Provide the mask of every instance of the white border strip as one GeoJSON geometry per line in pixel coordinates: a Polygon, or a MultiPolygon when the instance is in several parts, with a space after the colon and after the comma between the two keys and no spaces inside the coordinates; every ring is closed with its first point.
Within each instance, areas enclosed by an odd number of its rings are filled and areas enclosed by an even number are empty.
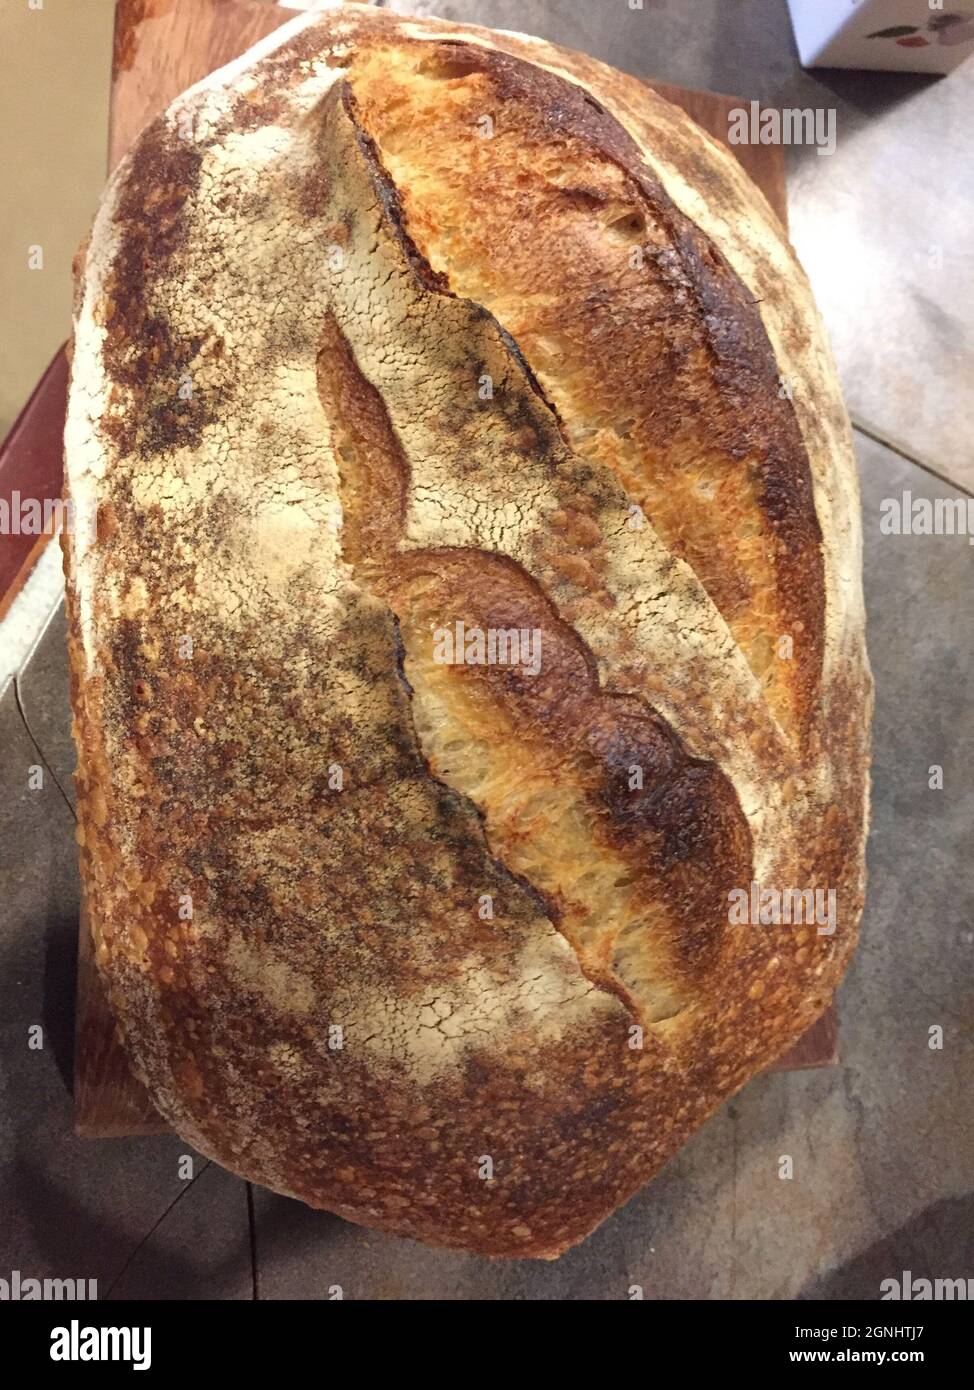
{"type": "Polygon", "coordinates": [[[61,547],[58,538],[54,537],[45,547],[32,571],[0,624],[0,698],[4,695],[13,678],[23,670],[63,598],[64,582],[61,547]]]}

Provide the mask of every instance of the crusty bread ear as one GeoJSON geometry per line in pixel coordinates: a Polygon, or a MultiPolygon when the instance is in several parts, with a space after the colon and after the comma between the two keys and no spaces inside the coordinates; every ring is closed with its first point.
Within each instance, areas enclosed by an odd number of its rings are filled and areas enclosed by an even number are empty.
{"type": "Polygon", "coordinates": [[[79,524],[67,558],[83,880],[97,956],[130,1058],[165,1118],[196,1147],[253,1180],[368,1225],[494,1256],[557,1256],[645,1182],[722,1100],[789,1047],[825,1007],[853,949],[862,898],[871,686],[864,648],[856,478],[846,417],[809,288],[769,208],[730,158],[674,108],[624,75],[537,40],[352,7],[298,19],[184,96],[145,132],[108,187],[83,268],[66,444],[68,487],[79,524]]]}

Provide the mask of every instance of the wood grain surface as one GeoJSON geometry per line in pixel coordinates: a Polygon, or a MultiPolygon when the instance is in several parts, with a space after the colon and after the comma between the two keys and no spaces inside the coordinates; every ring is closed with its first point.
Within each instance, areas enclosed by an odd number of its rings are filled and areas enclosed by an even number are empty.
{"type": "Polygon", "coordinates": [[[164,1132],[166,1127],[144,1088],[132,1074],[125,1054],[116,1036],[114,1020],[94,959],[93,945],[85,914],[82,908],[79,933],[74,1073],[75,1130],[80,1136],[96,1138],[122,1137],[164,1132]]]}
{"type": "MultiPolygon", "coordinates": [[[[35,499],[43,505],[61,496],[63,470],[63,439],[68,373],[67,355],[62,347],[53,359],[0,447],[0,499],[11,517],[20,514],[17,499],[35,499]]],[[[44,534],[34,535],[11,525],[0,538],[0,620],[4,616],[57,528],[49,527],[44,534]]]]}
{"type": "MultiPolygon", "coordinates": [[[[109,163],[112,169],[147,122],[164,109],[179,92],[233,58],[292,17],[294,12],[245,0],[117,0],[109,163]]],[[[80,926],[75,1084],[76,1131],[86,1137],[105,1137],[162,1132],[165,1128],[141,1085],[134,1079],[116,1037],[112,1017],[93,961],[89,932],[83,919],[80,926]]],[[[743,99],[681,88],[647,79],[652,88],[683,108],[715,138],[727,144],[728,112],[743,99]]],[[[787,208],[784,159],[780,146],[730,146],[787,226],[787,208]]],[[[834,1009],[830,1009],[773,1070],[794,1070],[828,1065],[836,1061],[837,1029],[834,1009]]]]}
{"type": "Polygon", "coordinates": [[[116,7],[109,141],[109,171],[113,170],[141,130],[181,92],[244,51],[293,16],[295,12],[246,0],[118,0],[116,7]]]}

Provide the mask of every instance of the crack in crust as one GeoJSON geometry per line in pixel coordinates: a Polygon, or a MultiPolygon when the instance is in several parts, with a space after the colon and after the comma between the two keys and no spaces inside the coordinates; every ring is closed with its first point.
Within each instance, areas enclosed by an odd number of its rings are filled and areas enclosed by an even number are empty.
{"type": "Polygon", "coordinates": [[[440,281],[490,309],[531,359],[575,452],[613,469],[669,547],[688,561],[711,594],[764,686],[765,696],[790,732],[800,732],[817,691],[822,661],[822,559],[808,466],[790,402],[783,396],[773,355],[750,297],[715,246],[681,216],[643,162],[636,144],[609,114],[588,104],[582,92],[518,59],[463,43],[416,43],[410,48],[378,48],[349,68],[358,114],[402,194],[396,205],[440,281]],[[504,115],[483,139],[477,113],[501,109],[504,115]],[[798,650],[789,662],[775,656],[781,635],[789,635],[798,650]],[[473,222],[462,210],[484,192],[484,216],[473,222]]]}
{"type": "Polygon", "coordinates": [[[586,976],[621,998],[645,1026],[674,1017],[685,1005],[690,983],[699,989],[721,961],[728,887],[750,880],[750,836],[731,787],[712,765],[688,758],[665,723],[639,700],[602,693],[592,655],[533,579],[510,561],[479,551],[399,551],[407,507],[409,471],[378,392],[364,379],[334,318],[329,315],[318,361],[318,388],[340,463],[344,555],[356,580],[390,604],[403,637],[414,724],[431,773],[471,800],[486,823],[488,842],[505,867],[530,883],[576,951],[586,976]],[[459,621],[479,630],[535,631],[545,654],[541,679],[520,674],[517,668],[437,665],[433,656],[436,631],[459,621]]]}

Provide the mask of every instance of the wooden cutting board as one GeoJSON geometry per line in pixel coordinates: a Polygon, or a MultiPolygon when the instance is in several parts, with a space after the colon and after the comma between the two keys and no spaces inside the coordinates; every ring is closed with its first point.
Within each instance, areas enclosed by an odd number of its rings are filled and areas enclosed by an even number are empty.
{"type": "MultiPolygon", "coordinates": [[[[294,16],[292,11],[247,0],[117,0],[108,166],[113,169],[145,124],[166,107],[176,95],[294,16]]],[[[90,935],[83,917],[80,925],[75,1082],[76,1130],[81,1136],[112,1137],[162,1132],[166,1128],[141,1085],[133,1077],[116,1037],[112,1017],[93,961],[90,935]]],[[[731,146],[785,224],[787,211],[784,157],[780,146],[731,146]]],[[[650,86],[681,107],[716,138],[727,144],[728,110],[741,104],[741,99],[650,82],[650,86]]],[[[789,1070],[823,1066],[835,1062],[837,1033],[834,1009],[830,1009],[774,1069],[789,1070]]]]}

